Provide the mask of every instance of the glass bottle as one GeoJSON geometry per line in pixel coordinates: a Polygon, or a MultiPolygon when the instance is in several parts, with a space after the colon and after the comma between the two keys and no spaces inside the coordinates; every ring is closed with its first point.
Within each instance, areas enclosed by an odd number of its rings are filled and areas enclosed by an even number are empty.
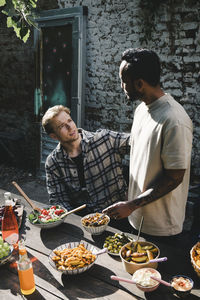
{"type": "Polygon", "coordinates": [[[35,290],[35,283],[33,271],[32,263],[30,259],[28,257],[26,249],[24,243],[24,241],[19,241],[19,260],[17,263],[18,269],[18,273],[20,285],[21,292],[25,295],[27,295],[32,294],[35,290]]]}
{"type": "Polygon", "coordinates": [[[11,193],[7,192],[5,193],[4,194],[5,204],[5,208],[3,217],[2,222],[2,234],[3,240],[4,240],[10,244],[13,245],[17,243],[19,238],[19,231],[18,226],[17,219],[13,210],[13,201],[11,197],[11,193]]]}

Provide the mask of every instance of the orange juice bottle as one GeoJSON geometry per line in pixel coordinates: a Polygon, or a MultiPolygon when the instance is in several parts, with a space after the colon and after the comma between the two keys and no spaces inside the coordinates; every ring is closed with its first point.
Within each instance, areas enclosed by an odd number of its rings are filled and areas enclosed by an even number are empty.
{"type": "Polygon", "coordinates": [[[10,244],[16,244],[18,241],[19,237],[19,233],[17,219],[13,210],[13,202],[11,198],[11,194],[8,192],[6,193],[4,193],[5,204],[5,208],[3,217],[2,222],[2,234],[3,240],[4,240],[10,244]]]}
{"type": "Polygon", "coordinates": [[[26,249],[23,241],[20,241],[19,244],[19,260],[17,264],[18,266],[18,273],[20,285],[21,292],[25,295],[27,295],[32,294],[35,290],[35,284],[33,270],[32,264],[29,258],[28,258],[26,249]]]}

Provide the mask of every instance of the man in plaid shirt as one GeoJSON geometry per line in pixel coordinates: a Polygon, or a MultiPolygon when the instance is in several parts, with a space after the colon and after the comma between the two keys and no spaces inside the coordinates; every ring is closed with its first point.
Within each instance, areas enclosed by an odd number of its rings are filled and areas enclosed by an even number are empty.
{"type": "Polygon", "coordinates": [[[70,210],[82,204],[86,203],[87,207],[87,213],[101,211],[108,206],[116,202],[125,200],[127,191],[127,185],[122,172],[122,159],[125,154],[129,154],[129,138],[130,134],[124,133],[120,133],[104,129],[93,132],[86,131],[82,129],[78,129],[75,123],[71,118],[69,109],[61,105],[57,105],[49,108],[43,117],[42,121],[42,125],[47,134],[52,138],[59,141],[58,145],[47,158],[45,166],[46,174],[47,190],[49,194],[49,199],[51,203],[58,203],[67,209],[70,210]]]}

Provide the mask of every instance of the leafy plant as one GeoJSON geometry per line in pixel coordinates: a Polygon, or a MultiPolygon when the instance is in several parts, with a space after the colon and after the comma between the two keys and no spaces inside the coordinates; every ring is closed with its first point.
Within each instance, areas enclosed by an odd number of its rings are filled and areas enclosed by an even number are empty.
{"type": "Polygon", "coordinates": [[[18,38],[19,38],[25,42],[27,41],[30,35],[30,29],[32,26],[36,27],[36,26],[33,20],[34,10],[36,8],[37,4],[37,0],[0,0],[0,7],[2,7],[2,13],[6,15],[7,17],[7,26],[8,28],[13,27],[14,30],[18,38]]]}

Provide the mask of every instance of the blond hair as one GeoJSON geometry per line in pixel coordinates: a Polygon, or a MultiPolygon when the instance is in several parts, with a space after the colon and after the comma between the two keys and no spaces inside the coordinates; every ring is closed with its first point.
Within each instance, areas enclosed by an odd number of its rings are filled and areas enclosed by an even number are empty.
{"type": "Polygon", "coordinates": [[[47,110],[44,115],[42,119],[42,125],[45,131],[48,135],[51,133],[53,133],[53,130],[51,122],[53,118],[59,114],[59,113],[63,111],[70,115],[70,109],[61,105],[55,105],[47,110]]]}

